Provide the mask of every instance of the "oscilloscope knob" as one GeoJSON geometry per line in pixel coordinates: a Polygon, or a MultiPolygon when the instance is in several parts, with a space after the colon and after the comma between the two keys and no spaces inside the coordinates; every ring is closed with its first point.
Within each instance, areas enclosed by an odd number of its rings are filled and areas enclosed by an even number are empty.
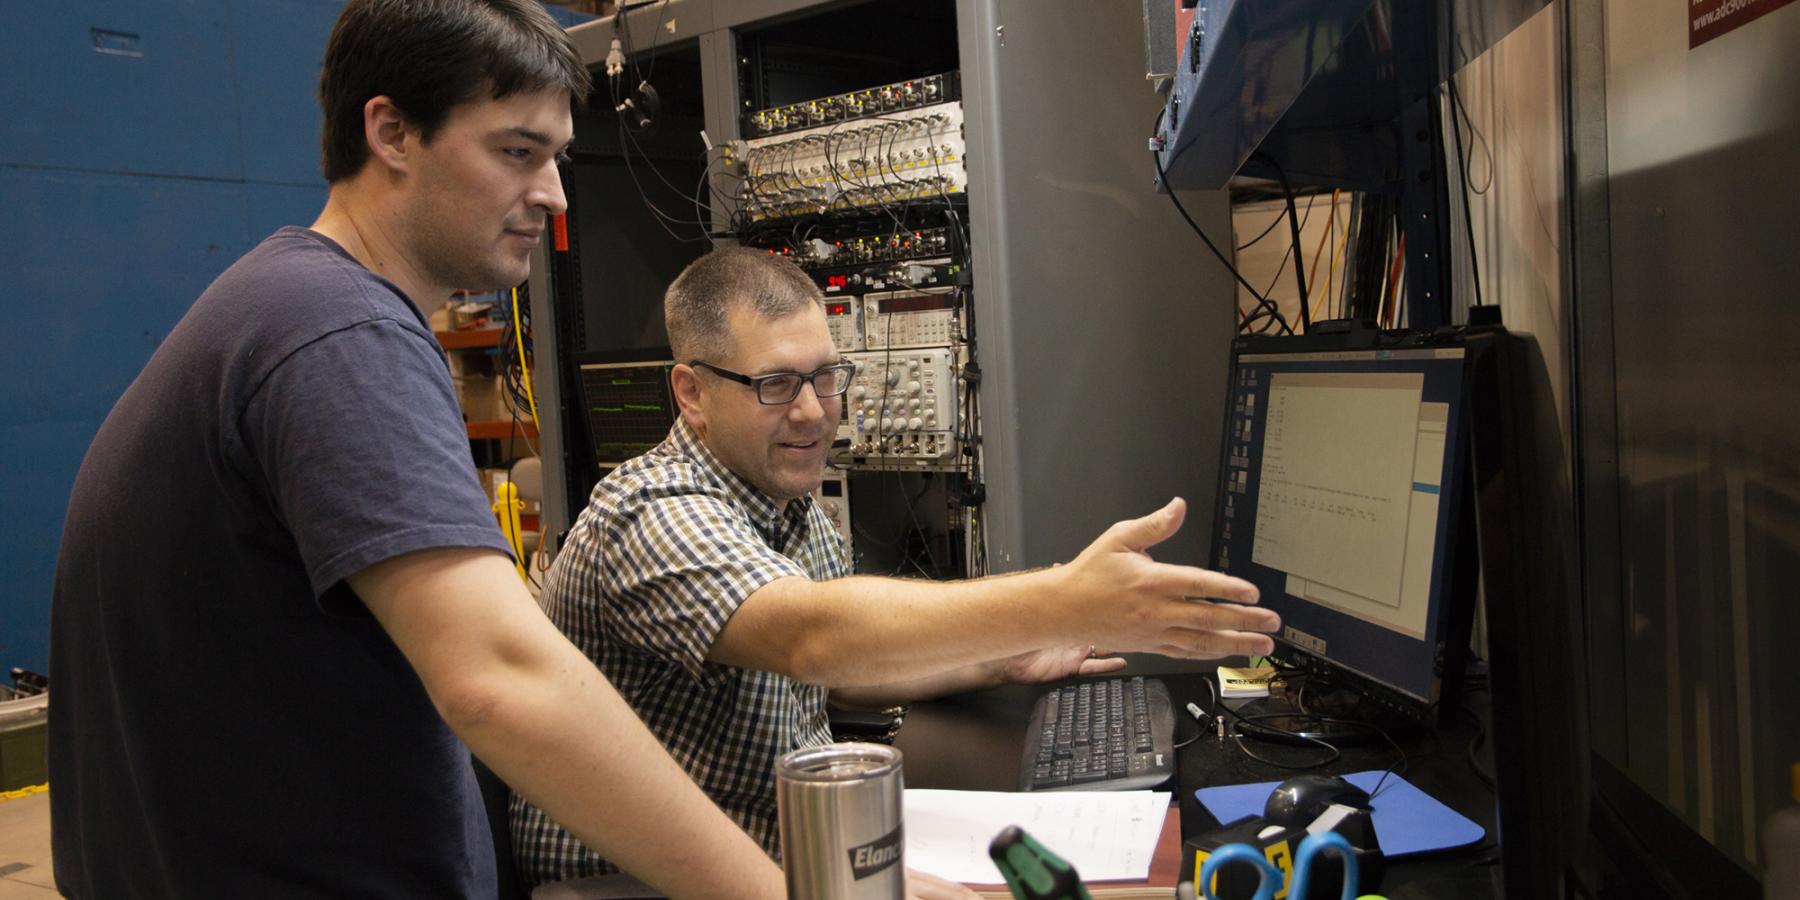
{"type": "Polygon", "coordinates": [[[907,390],[910,395],[917,396],[921,390],[921,383],[917,380],[908,382],[907,390]]]}
{"type": "Polygon", "coordinates": [[[908,424],[908,429],[914,431],[921,430],[923,423],[921,418],[916,416],[909,419],[908,424]]]}
{"type": "Polygon", "coordinates": [[[886,383],[890,386],[898,386],[900,379],[900,373],[898,369],[888,369],[885,374],[886,383]]]}

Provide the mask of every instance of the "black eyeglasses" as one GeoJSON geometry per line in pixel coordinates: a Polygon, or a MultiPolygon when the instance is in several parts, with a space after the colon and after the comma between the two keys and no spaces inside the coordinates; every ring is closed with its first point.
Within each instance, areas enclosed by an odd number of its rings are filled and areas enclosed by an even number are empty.
{"type": "Polygon", "coordinates": [[[847,360],[821,367],[809,373],[791,372],[779,372],[756,376],[749,376],[696,360],[687,365],[704,368],[722,377],[752,387],[760,404],[767,405],[784,405],[796,399],[803,384],[811,382],[816,396],[823,398],[840,396],[847,391],[856,374],[856,363],[847,360]]]}

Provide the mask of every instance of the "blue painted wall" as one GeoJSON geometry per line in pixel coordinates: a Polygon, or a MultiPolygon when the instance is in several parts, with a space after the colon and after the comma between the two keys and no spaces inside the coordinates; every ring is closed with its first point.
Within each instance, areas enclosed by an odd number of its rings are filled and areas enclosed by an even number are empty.
{"type": "MultiPolygon", "coordinates": [[[[11,665],[47,672],[50,593],[56,554],[72,481],[97,427],[163,337],[216,275],[275,228],[312,222],[327,196],[319,170],[319,112],[315,96],[320,57],[343,0],[59,0],[53,3],[6,3],[0,17],[0,262],[11,347],[0,355],[0,446],[7,448],[7,488],[0,491],[0,678],[11,665]]],[[[589,18],[551,7],[564,26],[589,18]]]]}
{"type": "Polygon", "coordinates": [[[317,162],[319,114],[313,98],[322,48],[343,0],[70,0],[51,4],[8,4],[0,17],[0,108],[7,112],[0,134],[0,271],[5,271],[13,349],[0,357],[0,438],[10,450],[12,485],[0,497],[0,666],[47,670],[51,580],[69,492],[79,464],[102,419],[178,318],[221,270],[279,224],[311,222],[326,197],[317,162]]]}

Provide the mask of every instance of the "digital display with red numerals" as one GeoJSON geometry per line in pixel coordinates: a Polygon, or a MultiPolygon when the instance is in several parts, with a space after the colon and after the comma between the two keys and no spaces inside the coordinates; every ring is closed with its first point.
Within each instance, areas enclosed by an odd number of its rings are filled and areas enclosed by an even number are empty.
{"type": "Polygon", "coordinates": [[[850,308],[848,303],[842,302],[837,303],[829,303],[825,305],[827,314],[834,316],[847,314],[850,308]]]}
{"type": "Polygon", "coordinates": [[[827,287],[832,288],[844,288],[848,286],[848,276],[844,275],[829,275],[827,278],[827,287]]]}

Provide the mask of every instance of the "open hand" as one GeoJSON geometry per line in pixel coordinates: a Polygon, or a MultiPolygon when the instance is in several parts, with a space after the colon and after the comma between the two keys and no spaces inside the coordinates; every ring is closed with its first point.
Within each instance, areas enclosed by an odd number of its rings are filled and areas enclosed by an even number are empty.
{"type": "Polygon", "coordinates": [[[1151,515],[1114,524],[1069,564],[1052,570],[1062,577],[1070,633],[1085,635],[1114,651],[1143,651],[1184,658],[1213,659],[1236,655],[1267,655],[1274,649],[1268,634],[1279,630],[1280,618],[1274,612],[1248,605],[1260,599],[1255,586],[1242,579],[1195,567],[1157,563],[1146,551],[1177,533],[1185,517],[1185,502],[1178,497],[1151,515]],[[1219,603],[1203,598],[1216,598],[1235,602],[1219,603]]]}

